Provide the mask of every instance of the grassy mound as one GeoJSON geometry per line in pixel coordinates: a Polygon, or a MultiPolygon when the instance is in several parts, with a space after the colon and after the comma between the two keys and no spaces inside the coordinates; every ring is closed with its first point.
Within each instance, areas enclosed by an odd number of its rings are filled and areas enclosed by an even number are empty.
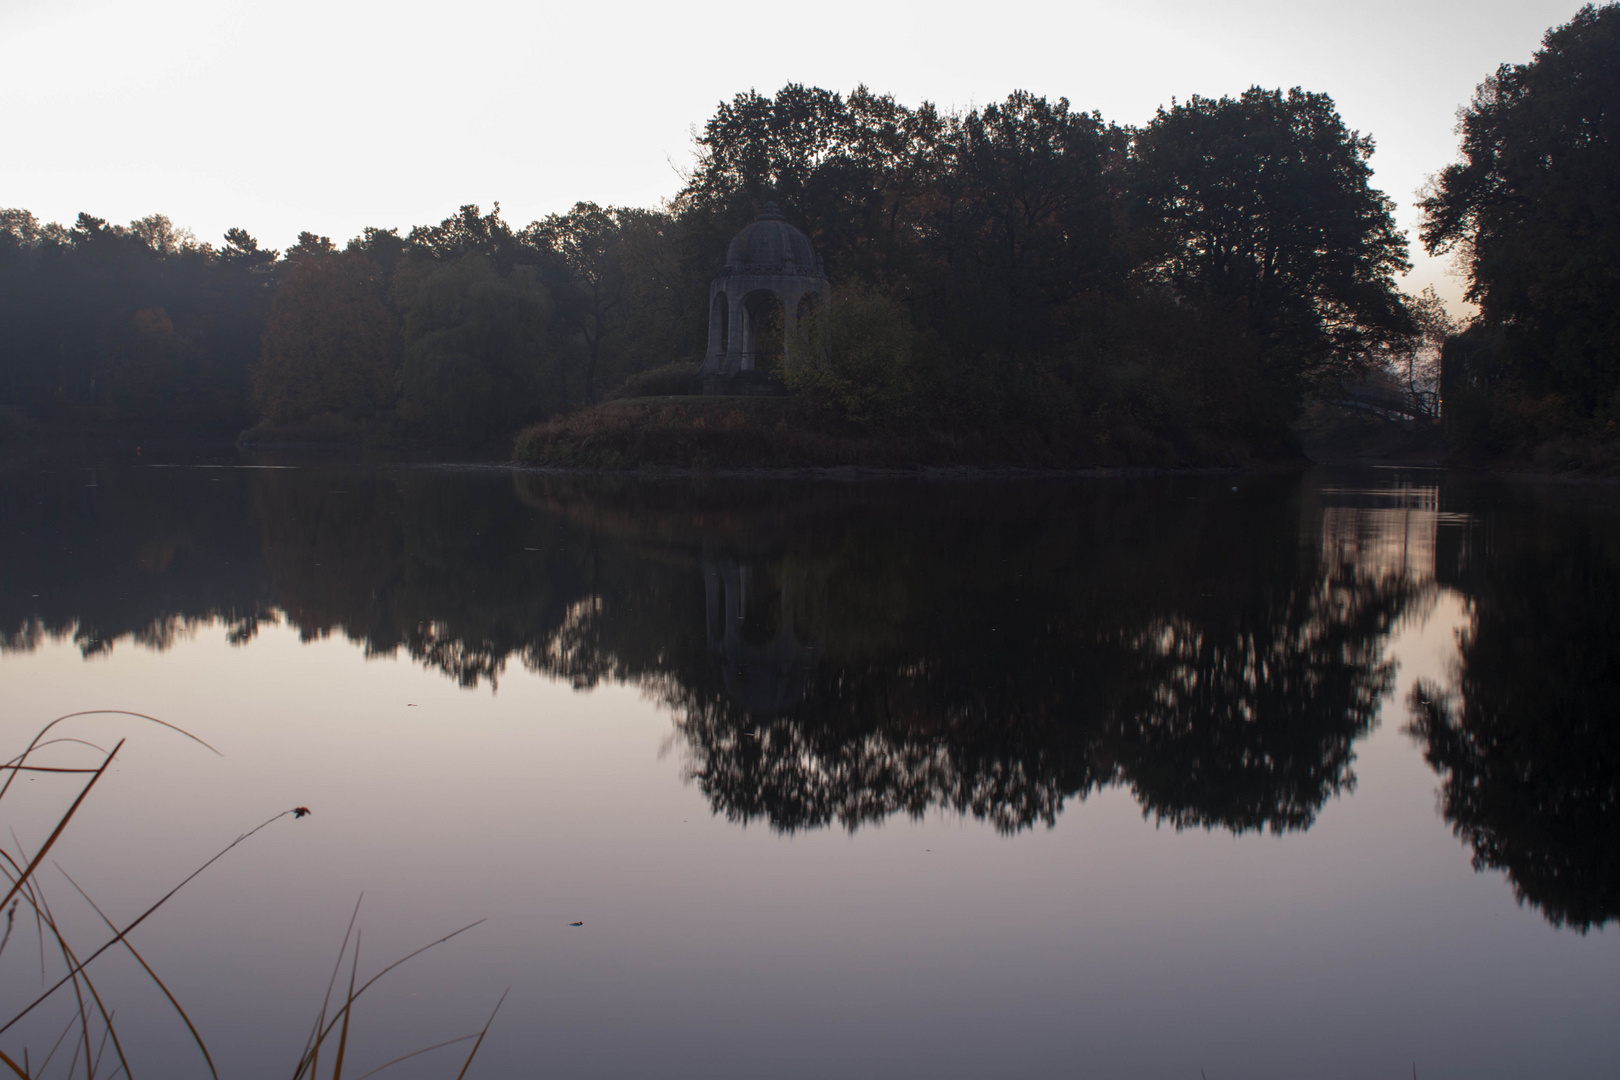
{"type": "Polygon", "coordinates": [[[981,430],[968,425],[892,430],[843,423],[799,397],[695,396],[641,397],[612,401],[526,428],[516,438],[513,458],[523,464],[587,469],[986,466],[1043,468],[1140,467],[1168,468],[1211,465],[1239,465],[1291,456],[1293,448],[1267,453],[1237,441],[1197,433],[1171,441],[1116,417],[1100,419],[1083,427],[1045,435],[1028,428],[981,430]]]}
{"type": "Polygon", "coordinates": [[[790,397],[639,397],[612,401],[527,428],[515,439],[514,458],[526,464],[609,469],[659,467],[765,467],[894,464],[909,457],[903,440],[882,439],[818,427],[806,409],[790,397]]]}

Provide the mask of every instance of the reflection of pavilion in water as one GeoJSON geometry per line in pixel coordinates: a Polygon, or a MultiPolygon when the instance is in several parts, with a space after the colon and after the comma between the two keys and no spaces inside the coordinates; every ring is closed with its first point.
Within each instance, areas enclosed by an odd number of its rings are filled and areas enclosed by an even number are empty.
{"type": "Polygon", "coordinates": [[[1437,541],[1440,525],[1465,524],[1466,515],[1441,511],[1438,486],[1411,486],[1389,489],[1323,489],[1324,497],[1342,499],[1351,505],[1333,505],[1323,508],[1321,528],[1322,552],[1326,566],[1350,569],[1355,579],[1366,583],[1398,578],[1410,585],[1427,585],[1435,580],[1437,541]]]}
{"type": "Polygon", "coordinates": [[[785,572],[775,592],[756,586],[757,568],[732,558],[705,556],[703,560],[706,600],[706,637],[711,651],[721,659],[725,687],[729,695],[751,713],[776,714],[803,700],[817,664],[817,648],[800,642],[793,627],[793,589],[785,572]]]}

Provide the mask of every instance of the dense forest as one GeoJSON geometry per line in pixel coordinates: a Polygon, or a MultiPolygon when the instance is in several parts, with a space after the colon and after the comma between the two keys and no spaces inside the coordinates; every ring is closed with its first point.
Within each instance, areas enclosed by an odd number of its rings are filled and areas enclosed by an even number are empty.
{"type": "MultiPolygon", "coordinates": [[[[1423,360],[1445,349],[1448,423],[1459,442],[1507,453],[1558,436],[1606,439],[1620,405],[1619,171],[1614,128],[1620,84],[1620,9],[1611,3],[1550,32],[1534,61],[1492,75],[1463,117],[1463,160],[1438,174],[1423,204],[1428,249],[1458,252],[1481,316],[1467,328],[1449,322],[1436,298],[1403,295],[1395,280],[1409,265],[1390,199],[1370,186],[1371,137],[1347,129],[1327,95],[1254,88],[1237,97],[1173,102],[1137,129],[1028,93],[957,114],[860,89],[846,95],[798,85],[723,102],[702,129],[686,185],[658,211],[587,203],[520,228],[471,204],[435,225],[366,231],[341,246],[306,231],[287,251],[266,250],[242,228],[206,244],[157,213],[123,227],[83,213],[71,227],[42,223],[26,210],[0,210],[0,432],[91,426],[289,441],[414,442],[504,449],[524,425],[552,421],[526,444],[542,459],[558,441],[644,424],[644,414],[591,411],[605,399],[688,393],[705,347],[707,290],[729,238],[771,201],[810,236],[833,284],[834,302],[807,331],[808,360],[776,374],[815,429],[865,437],[872,452],[1034,461],[1226,459],[1290,453],[1301,407],[1372,379],[1414,389],[1423,360]]],[[[665,455],[691,452],[674,436],[665,455]]]]}

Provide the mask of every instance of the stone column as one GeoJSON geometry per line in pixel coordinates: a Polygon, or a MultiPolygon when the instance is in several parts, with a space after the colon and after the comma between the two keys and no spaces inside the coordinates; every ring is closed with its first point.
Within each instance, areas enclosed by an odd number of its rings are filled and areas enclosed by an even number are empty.
{"type": "Polygon", "coordinates": [[[734,374],[741,369],[742,356],[746,331],[746,313],[745,308],[728,283],[726,287],[730,328],[727,353],[721,374],[729,375],[734,374]]]}
{"type": "Polygon", "coordinates": [[[752,371],[755,365],[756,337],[756,330],[755,321],[746,299],[739,305],[742,310],[742,337],[740,355],[740,366],[738,370],[745,371],[752,371]]]}

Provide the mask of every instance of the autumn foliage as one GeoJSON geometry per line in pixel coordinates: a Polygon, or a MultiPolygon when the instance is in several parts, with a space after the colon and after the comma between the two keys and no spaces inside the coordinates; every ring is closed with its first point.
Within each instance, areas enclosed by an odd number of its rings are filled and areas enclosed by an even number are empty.
{"type": "Polygon", "coordinates": [[[359,420],[391,406],[397,397],[402,354],[398,325],[386,301],[382,278],[377,266],[361,252],[315,253],[297,259],[278,293],[264,332],[262,357],[253,374],[254,399],[267,417],[282,423],[304,421],[326,412],[359,420]]]}

